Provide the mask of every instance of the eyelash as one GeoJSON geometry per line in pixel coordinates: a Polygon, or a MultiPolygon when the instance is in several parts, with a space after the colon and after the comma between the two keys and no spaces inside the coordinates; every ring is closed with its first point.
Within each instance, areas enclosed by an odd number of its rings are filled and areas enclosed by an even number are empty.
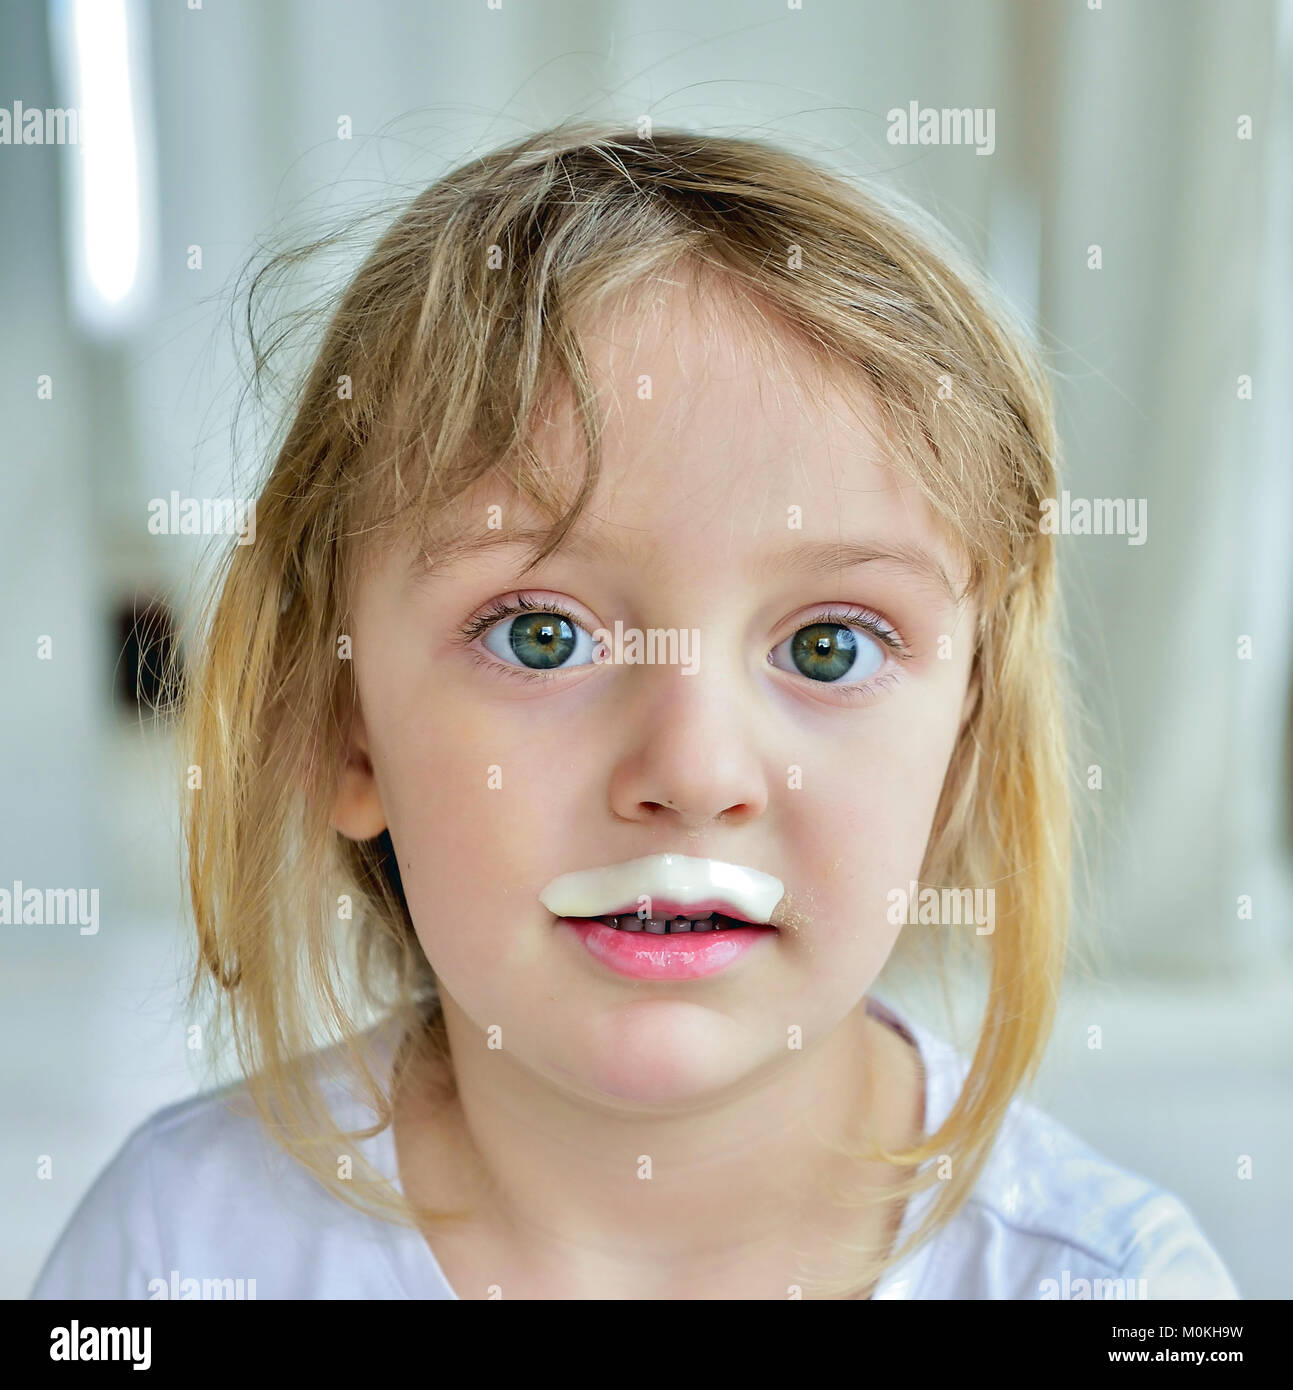
{"type": "MultiPolygon", "coordinates": [[[[582,621],[559,603],[519,593],[514,601],[506,602],[496,599],[487,610],[468,621],[460,630],[459,639],[479,666],[526,682],[558,680],[563,673],[560,669],[548,672],[523,670],[485,656],[470,645],[483,633],[504,619],[534,612],[553,613],[575,626],[583,627],[582,621]]],[[[862,629],[884,645],[898,661],[909,661],[914,654],[894,628],[878,615],[865,608],[851,613],[827,608],[798,625],[797,629],[817,625],[832,625],[862,629]]],[[[880,672],[870,683],[843,685],[820,681],[850,700],[866,699],[889,687],[898,677],[898,672],[880,672]]]]}
{"type": "Polygon", "coordinates": [[[518,594],[514,602],[508,603],[495,599],[488,610],[470,620],[461,630],[461,637],[464,643],[470,643],[477,637],[503,619],[527,613],[539,612],[556,614],[575,626],[584,627],[583,622],[558,603],[537,600],[526,594],[518,594]]]}

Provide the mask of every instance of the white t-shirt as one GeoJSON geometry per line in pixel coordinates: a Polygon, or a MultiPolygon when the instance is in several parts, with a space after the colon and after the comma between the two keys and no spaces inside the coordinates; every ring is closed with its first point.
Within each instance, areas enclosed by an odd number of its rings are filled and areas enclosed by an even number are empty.
{"type": "MultiPolygon", "coordinates": [[[[239,1085],[181,1101],[157,1112],[133,1131],[79,1204],[38,1278],[32,1298],[457,1299],[421,1233],[364,1215],[333,1196],[268,1139],[245,1103],[235,1115],[226,1102],[244,1089],[239,1085]]],[[[1038,1109],[1017,1098],[970,1198],[949,1223],[885,1276],[874,1293],[876,1299],[1240,1298],[1225,1266],[1180,1199],[1100,1155],[1038,1109]]],[[[944,1040],[873,997],[871,1011],[917,1043],[926,1073],[926,1130],[931,1133],[949,1113],[970,1064],[944,1040]]],[[[344,1129],[372,1124],[372,1113],[336,1079],[324,1083],[344,1129]]],[[[374,1138],[354,1142],[379,1171],[399,1182],[390,1127],[374,1138]]],[[[932,1187],[909,1202],[898,1239],[905,1241],[938,1193],[932,1187]]],[[[389,1059],[394,1033],[381,1024],[376,1031],[389,1059]]]]}

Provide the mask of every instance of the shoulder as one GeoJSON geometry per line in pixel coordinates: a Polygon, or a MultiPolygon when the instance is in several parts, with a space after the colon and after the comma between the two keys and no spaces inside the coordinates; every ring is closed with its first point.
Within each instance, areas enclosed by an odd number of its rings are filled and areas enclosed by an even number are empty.
{"type": "MultiPolygon", "coordinates": [[[[968,1201],[935,1239],[922,1296],[1023,1299],[1236,1299],[1241,1297],[1227,1268],[1180,1197],[1099,1152],[1037,1106],[1016,1097],[968,1201]]],[[[914,1026],[926,1065],[930,1123],[941,1125],[959,1092],[970,1064],[952,1045],[923,1027],[914,1026]]]]}
{"type": "MultiPolygon", "coordinates": [[[[360,1286],[363,1260],[351,1261],[354,1234],[375,1223],[335,1198],[271,1139],[257,1118],[245,1086],[236,1084],[190,1098],[158,1110],[130,1132],[83,1197],[41,1271],[30,1296],[35,1299],[76,1298],[157,1299],[176,1297],[242,1298],[340,1296],[326,1290],[330,1267],[349,1268],[360,1286]]],[[[363,1122],[333,1083],[326,1083],[333,1112],[356,1128],[363,1122]]],[[[391,1276],[378,1259],[371,1289],[360,1288],[356,1296],[383,1297],[391,1276]]]]}
{"type": "MultiPolygon", "coordinates": [[[[230,1253],[245,1222],[260,1215],[254,1211],[265,1189],[255,1170],[267,1157],[250,1118],[236,1113],[242,1088],[227,1088],[170,1105],[154,1113],[129,1133],[79,1203],[42,1270],[32,1293],[33,1298],[149,1298],[160,1280],[169,1285],[169,1270],[183,1252],[230,1253]],[[213,1231],[221,1232],[218,1243],[210,1240],[213,1231]],[[241,1212],[233,1211],[236,1193],[241,1212]]],[[[208,1259],[196,1273],[208,1273],[208,1259]]]]}

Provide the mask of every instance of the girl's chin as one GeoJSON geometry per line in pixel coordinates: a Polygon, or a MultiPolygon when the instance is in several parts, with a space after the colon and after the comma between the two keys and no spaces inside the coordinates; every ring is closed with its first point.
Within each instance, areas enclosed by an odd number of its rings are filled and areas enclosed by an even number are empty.
{"type": "Polygon", "coordinates": [[[748,1078],[775,1047],[775,1040],[765,1039],[762,1045],[728,1016],[690,1003],[662,999],[640,1000],[620,1006],[577,1046],[575,1055],[552,1067],[552,1072],[588,1099],[628,1105],[672,1107],[702,1103],[748,1078]]]}

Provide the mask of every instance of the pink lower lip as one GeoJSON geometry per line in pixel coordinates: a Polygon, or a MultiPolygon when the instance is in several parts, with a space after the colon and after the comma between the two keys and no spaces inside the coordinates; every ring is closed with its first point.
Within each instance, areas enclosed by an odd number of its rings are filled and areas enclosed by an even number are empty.
{"type": "Polygon", "coordinates": [[[616,972],[632,978],[654,980],[688,980],[712,975],[726,968],[762,941],[775,935],[775,930],[766,927],[732,928],[712,932],[668,934],[621,931],[591,919],[560,918],[557,926],[570,929],[590,954],[616,972]]]}

